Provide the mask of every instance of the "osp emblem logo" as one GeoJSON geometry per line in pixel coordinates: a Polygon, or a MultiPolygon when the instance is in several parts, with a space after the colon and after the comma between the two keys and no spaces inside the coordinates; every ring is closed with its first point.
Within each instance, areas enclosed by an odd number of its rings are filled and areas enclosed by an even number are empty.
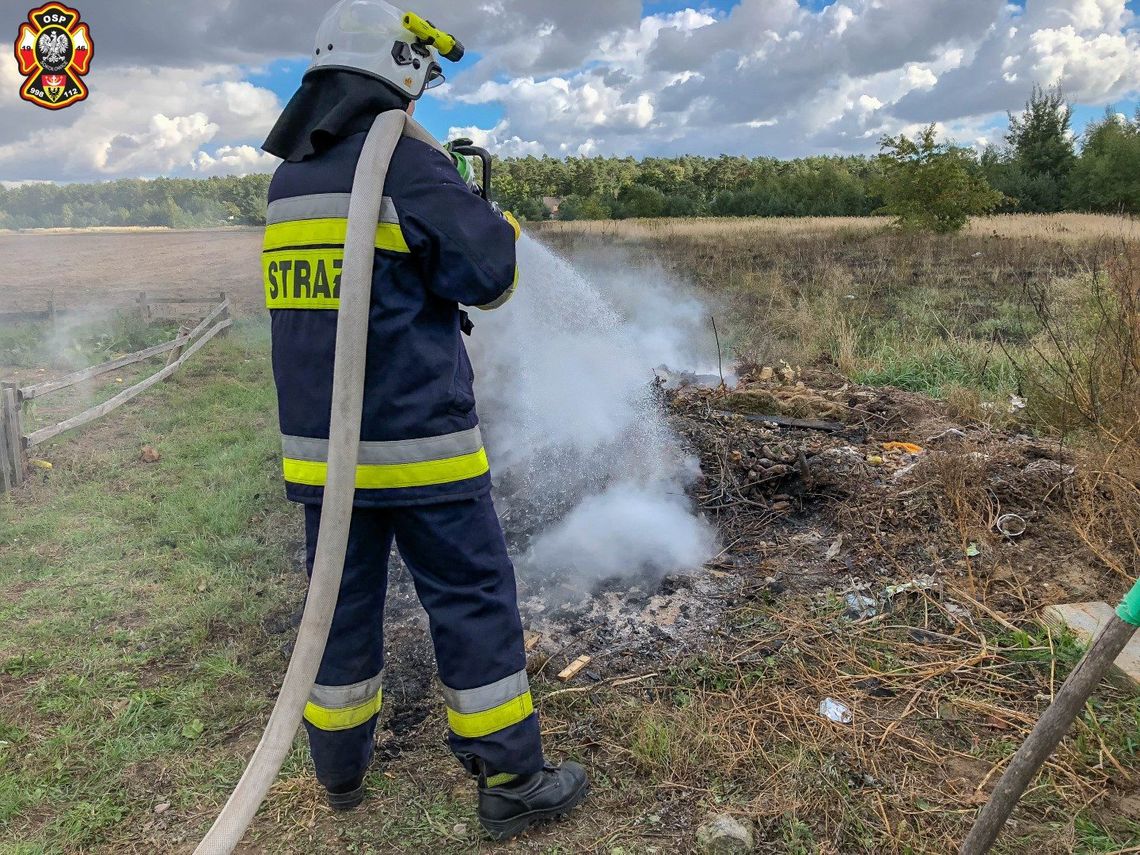
{"type": "Polygon", "coordinates": [[[62,109],[87,98],[89,91],[81,78],[88,73],[93,53],[93,43],[88,25],[80,22],[80,12],[58,3],[51,2],[28,13],[28,22],[21,25],[15,44],[15,52],[20,72],[26,79],[20,93],[24,100],[50,110],[62,109]]]}

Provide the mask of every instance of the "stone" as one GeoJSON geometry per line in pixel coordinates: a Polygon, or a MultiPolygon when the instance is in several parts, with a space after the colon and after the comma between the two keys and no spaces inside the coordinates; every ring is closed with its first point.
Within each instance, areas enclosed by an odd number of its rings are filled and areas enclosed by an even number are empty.
{"type": "MultiPolygon", "coordinates": [[[[1114,615],[1114,609],[1109,604],[1102,602],[1086,602],[1080,603],[1050,605],[1044,611],[1044,619],[1054,627],[1067,626],[1082,644],[1089,645],[1103,626],[1111,620],[1114,615]]],[[[1114,671],[1127,677],[1134,684],[1140,687],[1140,633],[1137,633],[1128,643],[1114,662],[1114,671]]]]}
{"type": "Polygon", "coordinates": [[[756,846],[751,822],[724,814],[712,818],[700,827],[697,832],[697,849],[704,855],[738,855],[752,852],[756,846]]]}

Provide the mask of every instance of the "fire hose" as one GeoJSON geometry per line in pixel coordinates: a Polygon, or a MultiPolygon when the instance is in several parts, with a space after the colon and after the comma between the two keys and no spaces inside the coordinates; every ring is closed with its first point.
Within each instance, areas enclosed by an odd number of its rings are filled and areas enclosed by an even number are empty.
{"type": "Polygon", "coordinates": [[[378,116],[369,133],[356,169],[349,209],[335,347],[328,467],[315,559],[302,622],[281,690],[261,739],[238,784],[204,839],[195,850],[196,855],[229,855],[243,837],[291,749],[309,694],[318,674],[338,598],[354,502],[356,465],[361,428],[376,226],[379,219],[387,173],[397,143],[405,134],[446,153],[425,129],[401,111],[388,111],[378,116]]]}

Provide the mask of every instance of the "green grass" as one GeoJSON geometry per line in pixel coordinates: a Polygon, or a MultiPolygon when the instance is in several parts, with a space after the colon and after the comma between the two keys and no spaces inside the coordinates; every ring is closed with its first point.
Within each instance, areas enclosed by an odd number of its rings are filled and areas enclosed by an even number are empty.
{"type": "Polygon", "coordinates": [[[240,326],[231,339],[210,345],[175,378],[101,422],[40,450],[56,467],[23,492],[0,502],[0,623],[7,629],[0,641],[0,743],[0,838],[37,851],[77,851],[104,841],[111,829],[146,815],[162,800],[193,801],[193,794],[235,778],[241,757],[216,753],[227,728],[262,713],[267,682],[280,668],[280,653],[264,644],[263,620],[297,594],[297,584],[286,571],[298,535],[296,517],[282,497],[276,466],[275,412],[264,333],[240,326]],[[157,464],[142,464],[137,455],[144,444],[154,445],[164,455],[157,464]]]}
{"type": "MultiPolygon", "coordinates": [[[[241,324],[228,339],[212,342],[176,376],[115,413],[42,449],[55,467],[0,504],[0,854],[179,851],[197,841],[228,794],[256,742],[284,668],[283,636],[267,631],[301,603],[303,582],[292,566],[301,540],[301,515],[282,498],[267,335],[261,324],[241,324]],[[159,463],[140,462],[143,444],[159,449],[159,463]]],[[[1015,633],[975,614],[975,626],[989,638],[987,670],[960,669],[921,683],[911,675],[943,657],[963,656],[962,646],[915,646],[906,625],[922,626],[922,608],[891,614],[891,626],[850,625],[841,598],[787,597],[737,611],[705,654],[672,662],[641,662],[650,678],[615,689],[605,682],[574,692],[543,676],[533,683],[551,753],[584,760],[594,777],[590,808],[570,823],[503,850],[488,845],[475,822],[472,786],[442,747],[442,708],[402,739],[403,753],[370,776],[368,810],[342,818],[323,809],[300,737],[248,840],[254,851],[324,853],[539,851],[548,853],[686,851],[707,815],[727,811],[757,819],[759,836],[773,851],[932,852],[963,833],[970,814],[962,791],[942,790],[946,779],[963,773],[971,786],[1016,746],[1025,728],[995,729],[968,701],[986,701],[1029,716],[1039,712],[1054,668],[1058,684],[1081,653],[1074,640],[1027,622],[1015,633]],[[858,728],[833,728],[815,713],[821,696],[853,698],[855,675],[877,674],[898,696],[864,703],[858,728]],[[886,739],[884,730],[919,686],[929,695],[886,739]],[[952,753],[968,765],[952,774],[938,764],[952,753]],[[732,656],[765,647],[773,652],[740,664],[732,656]],[[917,743],[932,746],[934,760],[901,750],[917,743]]],[[[1133,777],[1140,771],[1140,697],[1106,688],[1090,703],[1059,757],[1086,778],[1088,790],[1050,769],[1029,794],[999,852],[1051,853],[1071,838],[1073,851],[1103,853],[1140,844],[1140,826],[1094,793],[1120,777],[1105,751],[1133,777]]]]}
{"type": "Polygon", "coordinates": [[[947,390],[956,387],[973,389],[990,396],[1011,394],[1017,390],[1017,370],[1002,353],[989,352],[978,346],[951,341],[925,341],[913,340],[900,346],[897,338],[892,340],[885,336],[876,336],[861,358],[852,379],[871,386],[891,386],[905,390],[924,393],[937,398],[944,397],[947,390]]]}
{"type": "Polygon", "coordinates": [[[117,314],[112,316],[74,321],[63,316],[55,326],[45,322],[22,324],[0,327],[0,365],[23,368],[38,368],[75,369],[110,360],[172,339],[177,333],[178,323],[169,321],[145,322],[135,315],[117,314]]]}

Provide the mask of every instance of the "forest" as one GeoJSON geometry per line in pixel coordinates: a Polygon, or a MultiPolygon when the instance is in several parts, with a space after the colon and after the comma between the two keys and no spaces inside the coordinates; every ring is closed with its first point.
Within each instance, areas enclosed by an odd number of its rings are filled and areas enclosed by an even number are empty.
{"type": "MultiPolygon", "coordinates": [[[[869,156],[820,156],[783,160],[768,157],[578,158],[525,157],[497,161],[494,172],[494,195],[503,207],[528,220],[549,219],[556,199],[559,220],[648,217],[731,216],[859,216],[885,212],[890,180],[889,138],[883,138],[884,154],[869,156]]],[[[1132,118],[1109,110],[1077,136],[1072,131],[1072,110],[1059,90],[1035,88],[1022,112],[1010,115],[1004,145],[978,150],[945,144],[943,153],[954,157],[976,182],[997,192],[994,211],[1014,213],[1085,211],[1140,214],[1140,108],[1132,118]]],[[[92,184],[29,184],[0,190],[0,229],[113,226],[192,228],[263,224],[269,174],[201,179],[131,179],[92,184]]]]}

